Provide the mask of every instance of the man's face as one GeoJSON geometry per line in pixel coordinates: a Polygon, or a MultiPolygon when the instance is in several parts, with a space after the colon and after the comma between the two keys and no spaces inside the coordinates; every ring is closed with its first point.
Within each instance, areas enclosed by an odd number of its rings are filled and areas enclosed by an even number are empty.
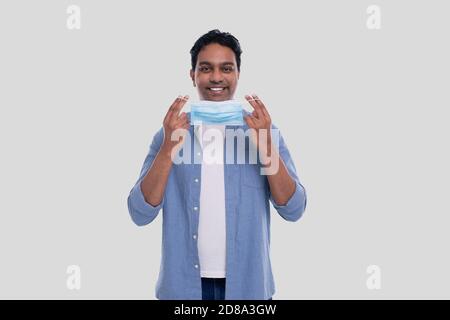
{"type": "Polygon", "coordinates": [[[204,47],[199,53],[195,70],[190,70],[190,75],[194,84],[197,88],[200,100],[223,101],[233,99],[239,77],[235,55],[233,51],[229,48],[216,43],[212,43],[204,47]]]}

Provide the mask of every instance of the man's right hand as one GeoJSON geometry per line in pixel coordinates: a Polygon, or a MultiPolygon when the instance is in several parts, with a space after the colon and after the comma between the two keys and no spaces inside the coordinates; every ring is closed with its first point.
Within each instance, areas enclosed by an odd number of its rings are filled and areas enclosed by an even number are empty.
{"type": "Polygon", "coordinates": [[[166,115],[163,122],[164,138],[160,149],[147,173],[141,183],[141,188],[145,201],[151,205],[156,207],[157,205],[161,204],[172,165],[171,156],[173,151],[177,151],[178,146],[181,146],[188,131],[190,125],[188,121],[186,113],[180,113],[180,111],[188,99],[189,98],[186,94],[184,97],[180,96],[173,102],[166,115]],[[171,134],[178,129],[185,129],[180,137],[179,141],[171,141],[171,134]]]}
{"type": "Polygon", "coordinates": [[[185,112],[179,113],[189,98],[186,94],[184,97],[180,96],[173,102],[168,111],[165,117],[163,122],[164,138],[161,148],[166,154],[171,154],[179,148],[183,143],[186,135],[190,126],[187,116],[185,112]],[[185,129],[181,135],[178,141],[172,141],[171,138],[173,132],[178,129],[185,129]]]}

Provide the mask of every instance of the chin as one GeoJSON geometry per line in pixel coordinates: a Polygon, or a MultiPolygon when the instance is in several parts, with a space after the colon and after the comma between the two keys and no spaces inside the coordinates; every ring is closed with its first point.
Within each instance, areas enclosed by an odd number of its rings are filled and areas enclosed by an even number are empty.
{"type": "Polygon", "coordinates": [[[209,97],[205,100],[214,101],[224,101],[231,100],[231,98],[229,97],[209,97]]]}

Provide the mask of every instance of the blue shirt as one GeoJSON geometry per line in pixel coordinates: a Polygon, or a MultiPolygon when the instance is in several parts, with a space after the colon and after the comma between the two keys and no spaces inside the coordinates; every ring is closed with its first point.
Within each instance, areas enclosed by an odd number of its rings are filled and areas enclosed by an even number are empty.
{"type": "MultiPolygon", "coordinates": [[[[296,185],[295,191],[285,205],[277,205],[271,195],[266,175],[260,175],[260,164],[245,163],[240,165],[237,159],[237,139],[234,141],[234,162],[229,164],[224,161],[224,174],[226,214],[226,300],[267,300],[275,294],[275,287],[270,258],[270,202],[274,207],[279,215],[287,221],[297,221],[302,215],[306,206],[306,192],[299,180],[294,163],[283,139],[280,134],[279,145],[279,153],[296,185]]],[[[145,201],[140,185],[152,164],[161,146],[164,136],[162,127],[154,136],[140,173],[139,178],[128,196],[128,209],[132,219],[136,225],[143,226],[153,221],[162,208],[163,221],[162,240],[162,254],[159,277],[156,286],[156,298],[161,299],[169,299],[202,300],[201,280],[197,240],[193,235],[197,235],[200,211],[201,149],[194,133],[194,125],[189,128],[191,144],[191,163],[173,164],[162,201],[157,207],[153,206],[145,201]]],[[[248,125],[241,126],[226,126],[226,129],[239,129],[248,130],[248,125]]],[[[227,144],[233,143],[225,138],[225,151],[227,144]]],[[[245,146],[248,155],[248,137],[245,146]]],[[[272,129],[278,129],[273,124],[272,129]]]]}

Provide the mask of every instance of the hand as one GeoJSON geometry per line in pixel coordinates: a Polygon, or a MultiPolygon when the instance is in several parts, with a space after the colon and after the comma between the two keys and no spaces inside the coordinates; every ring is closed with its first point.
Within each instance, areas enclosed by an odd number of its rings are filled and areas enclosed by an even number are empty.
{"type": "Polygon", "coordinates": [[[165,150],[169,155],[179,147],[183,144],[186,135],[190,126],[187,116],[186,112],[179,113],[189,98],[189,95],[183,96],[178,96],[172,104],[169,109],[163,121],[164,138],[163,143],[161,149],[165,150]],[[173,132],[179,129],[185,129],[179,137],[178,141],[172,141],[171,137],[173,132]]]}
{"type": "Polygon", "coordinates": [[[250,104],[254,110],[251,114],[244,117],[244,119],[249,127],[250,128],[254,129],[251,139],[254,144],[259,150],[264,149],[262,150],[266,151],[270,150],[271,142],[271,119],[269,114],[263,102],[259,99],[257,95],[253,94],[254,95],[246,95],[245,97],[250,104]],[[265,134],[267,134],[266,144],[262,146],[260,141],[259,141],[261,129],[265,129],[265,134]]]}

